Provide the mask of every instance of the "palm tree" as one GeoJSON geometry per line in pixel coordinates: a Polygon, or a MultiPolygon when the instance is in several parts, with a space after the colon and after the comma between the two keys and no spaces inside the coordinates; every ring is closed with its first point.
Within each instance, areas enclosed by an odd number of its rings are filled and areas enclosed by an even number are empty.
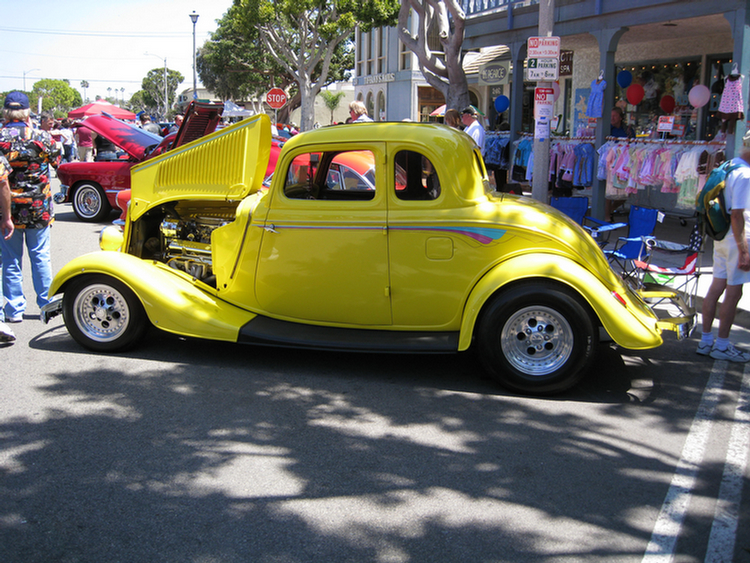
{"type": "Polygon", "coordinates": [[[80,84],[80,85],[83,89],[84,94],[83,98],[84,104],[86,100],[86,90],[89,86],[89,84],[86,80],[82,80],[80,84]]]}
{"type": "Polygon", "coordinates": [[[110,87],[108,87],[107,90],[108,93],[107,100],[111,102],[111,94],[112,88],[110,87]]]}
{"type": "Polygon", "coordinates": [[[120,91],[121,93],[122,101],[123,106],[124,104],[124,97],[125,87],[121,87],[120,91]]]}
{"type": "Polygon", "coordinates": [[[339,107],[341,99],[344,97],[345,93],[343,92],[333,92],[329,90],[325,90],[320,93],[326,106],[326,108],[330,110],[331,114],[330,124],[333,124],[334,115],[334,111],[339,107]]]}

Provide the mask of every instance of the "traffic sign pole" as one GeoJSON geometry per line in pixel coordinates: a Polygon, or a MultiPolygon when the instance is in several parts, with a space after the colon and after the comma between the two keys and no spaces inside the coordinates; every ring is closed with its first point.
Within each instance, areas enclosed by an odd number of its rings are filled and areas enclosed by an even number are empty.
{"type": "MultiPolygon", "coordinates": [[[[535,122],[535,131],[533,147],[535,152],[534,159],[532,187],[532,198],[546,203],[548,199],[549,186],[550,148],[550,117],[543,118],[541,115],[535,122]]],[[[539,5],[539,21],[538,30],[539,38],[529,38],[527,46],[527,57],[532,58],[548,58],[553,57],[559,60],[560,42],[559,37],[552,37],[554,22],[554,8],[555,0],[540,0],[539,5]]],[[[548,98],[554,103],[554,93],[551,82],[545,80],[538,83],[538,90],[544,90],[538,94],[544,98],[542,107],[549,107],[548,98]],[[552,89],[552,94],[547,93],[552,89]]],[[[535,112],[537,103],[535,98],[535,112]]],[[[554,111],[552,106],[550,113],[554,111]]]]}

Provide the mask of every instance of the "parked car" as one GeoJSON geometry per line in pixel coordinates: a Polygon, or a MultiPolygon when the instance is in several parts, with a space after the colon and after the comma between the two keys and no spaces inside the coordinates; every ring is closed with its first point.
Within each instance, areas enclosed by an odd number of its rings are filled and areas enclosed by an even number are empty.
{"type": "Polygon", "coordinates": [[[109,215],[121,190],[129,189],[131,184],[130,170],[134,165],[191,141],[215,130],[221,116],[223,104],[191,102],[180,130],[163,138],[106,114],[89,116],[81,124],[111,141],[122,151],[123,157],[116,160],[91,162],[78,161],[61,164],[57,171],[61,186],[60,192],[55,195],[55,203],[71,202],[75,214],[81,221],[94,222],[101,221],[109,215]]]}
{"type": "Polygon", "coordinates": [[[664,330],[685,338],[693,328],[695,314],[676,291],[668,294],[680,311],[676,318],[659,318],[641,295],[614,273],[594,239],[565,215],[544,204],[524,197],[491,192],[482,156],[467,135],[442,125],[415,123],[366,123],[322,128],[295,136],[284,145],[269,189],[262,189],[271,143],[269,118],[261,114],[133,167],[132,198],[123,232],[109,226],[100,237],[103,251],[79,257],[64,266],[54,279],[49,293],[59,295],[41,311],[45,321],[62,311],[68,332],[81,345],[94,351],[121,351],[136,344],[149,326],[184,336],[224,341],[333,350],[439,353],[462,352],[473,346],[490,374],[510,389],[537,394],[560,392],[580,381],[595,357],[601,327],[623,348],[646,349],[661,345],[664,330]],[[328,183],[338,163],[365,155],[373,165],[370,185],[328,183]]]}

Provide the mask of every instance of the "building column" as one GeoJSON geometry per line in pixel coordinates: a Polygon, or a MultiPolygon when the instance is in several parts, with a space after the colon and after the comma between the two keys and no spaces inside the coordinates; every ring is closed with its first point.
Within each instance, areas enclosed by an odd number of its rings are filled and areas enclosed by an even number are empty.
{"type": "MultiPolygon", "coordinates": [[[[600,69],[604,71],[604,78],[606,85],[603,97],[602,118],[597,120],[595,136],[595,146],[600,147],[604,144],[606,136],[610,135],[610,112],[614,104],[616,76],[615,71],[615,55],[618,42],[624,33],[628,31],[628,27],[613,29],[604,29],[590,32],[597,40],[600,52],[600,69]]],[[[610,218],[605,217],[606,181],[600,180],[595,176],[593,181],[592,190],[591,215],[596,218],[606,220],[610,218]]]]}
{"type": "MultiPolygon", "coordinates": [[[[750,0],[747,0],[744,7],[725,14],[732,28],[734,46],[733,51],[733,63],[737,64],[740,72],[744,77],[742,88],[742,94],[746,109],[750,94],[750,0]]],[[[728,160],[741,153],[743,145],[743,137],[747,130],[747,124],[748,115],[746,110],[745,119],[737,120],[734,135],[727,135],[726,150],[728,160]]]]}
{"type": "MultiPolygon", "coordinates": [[[[526,57],[527,47],[527,41],[514,43],[509,46],[512,64],[512,80],[510,84],[510,107],[509,111],[510,141],[511,145],[517,139],[522,127],[523,111],[524,75],[524,62],[526,57]]],[[[509,177],[508,181],[513,181],[509,177]]]]}

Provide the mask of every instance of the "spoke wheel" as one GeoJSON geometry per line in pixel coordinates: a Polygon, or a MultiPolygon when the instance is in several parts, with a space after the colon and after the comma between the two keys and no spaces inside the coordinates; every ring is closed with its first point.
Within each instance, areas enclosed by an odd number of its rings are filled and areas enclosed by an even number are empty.
{"type": "Polygon", "coordinates": [[[97,222],[102,220],[111,212],[111,207],[101,187],[92,183],[85,183],[76,187],[72,200],[73,208],[74,212],[79,219],[86,222],[97,222]]]}
{"type": "Polygon", "coordinates": [[[64,319],[69,332],[77,342],[87,348],[98,351],[114,351],[126,349],[134,344],[142,337],[147,325],[147,318],[140,302],[129,288],[117,280],[104,276],[88,276],[75,280],[65,292],[63,302],[64,319]]]}

